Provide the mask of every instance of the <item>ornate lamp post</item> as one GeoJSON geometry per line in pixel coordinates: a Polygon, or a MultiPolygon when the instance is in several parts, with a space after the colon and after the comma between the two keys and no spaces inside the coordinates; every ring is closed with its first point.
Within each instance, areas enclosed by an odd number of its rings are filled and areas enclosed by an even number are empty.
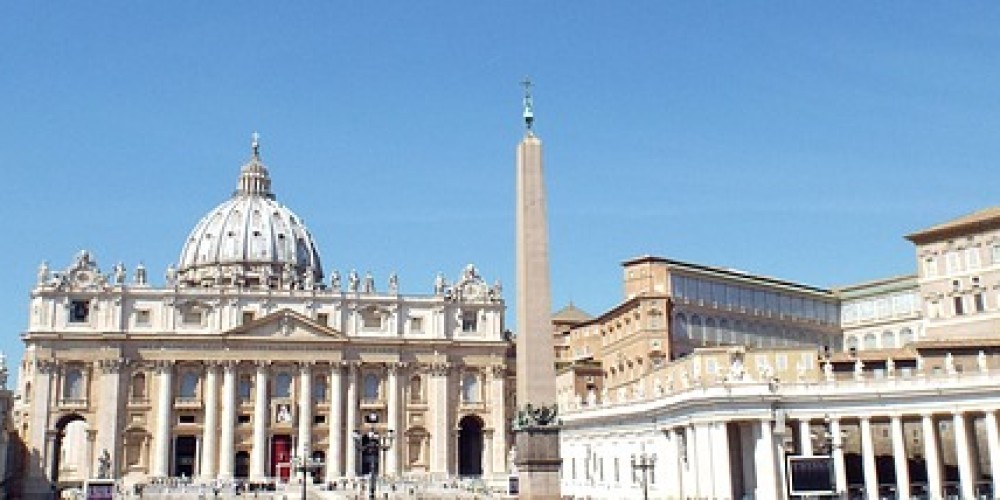
{"type": "Polygon", "coordinates": [[[358,430],[353,431],[353,438],[356,449],[362,454],[362,460],[368,459],[369,468],[369,500],[375,500],[377,478],[381,453],[387,451],[392,447],[394,439],[394,432],[391,428],[383,435],[373,428],[369,432],[364,434],[358,430]]]}
{"type": "Polygon", "coordinates": [[[641,478],[643,490],[643,499],[648,500],[648,478],[647,473],[652,472],[655,468],[655,463],[656,459],[655,455],[648,455],[645,453],[641,453],[637,459],[636,455],[632,455],[631,460],[631,466],[634,471],[638,470],[641,471],[641,478]]]}
{"type": "Polygon", "coordinates": [[[323,461],[316,458],[297,456],[293,456],[291,462],[294,472],[302,471],[302,500],[306,500],[307,496],[307,492],[308,472],[311,470],[317,470],[323,466],[323,461]]]}

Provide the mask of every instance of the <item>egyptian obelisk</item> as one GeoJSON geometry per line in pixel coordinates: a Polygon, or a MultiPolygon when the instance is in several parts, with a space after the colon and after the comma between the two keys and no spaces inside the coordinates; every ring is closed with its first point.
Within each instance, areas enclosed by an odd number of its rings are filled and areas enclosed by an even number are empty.
{"type": "Polygon", "coordinates": [[[517,399],[518,413],[514,423],[517,452],[515,464],[518,468],[519,498],[542,499],[560,499],[559,471],[561,460],[559,454],[559,429],[557,417],[553,336],[551,330],[551,307],[546,204],[542,164],[542,145],[534,131],[534,115],[530,80],[523,82],[525,88],[524,105],[525,134],[517,149],[516,280],[517,334],[516,339],[517,399]]]}

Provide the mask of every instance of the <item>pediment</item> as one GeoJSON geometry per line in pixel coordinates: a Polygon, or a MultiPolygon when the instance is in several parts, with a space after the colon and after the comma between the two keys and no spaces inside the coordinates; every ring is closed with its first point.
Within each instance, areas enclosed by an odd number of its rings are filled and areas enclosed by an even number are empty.
{"type": "Polygon", "coordinates": [[[233,339],[261,340],[272,339],[278,341],[346,341],[347,337],[342,333],[332,328],[321,324],[310,318],[288,309],[283,309],[235,328],[224,333],[223,335],[233,339]]]}

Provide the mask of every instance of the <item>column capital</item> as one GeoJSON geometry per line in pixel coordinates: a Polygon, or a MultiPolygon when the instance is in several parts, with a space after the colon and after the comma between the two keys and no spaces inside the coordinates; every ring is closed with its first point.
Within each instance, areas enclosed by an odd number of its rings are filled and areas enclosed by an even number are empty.
{"type": "Polygon", "coordinates": [[[267,360],[258,360],[254,362],[255,368],[258,373],[265,373],[272,365],[271,361],[267,360]]]}
{"type": "Polygon", "coordinates": [[[394,361],[396,362],[390,362],[386,364],[387,371],[391,374],[397,374],[404,370],[408,367],[408,363],[404,362],[394,361]]]}
{"type": "Polygon", "coordinates": [[[105,374],[113,374],[120,373],[128,364],[127,360],[120,358],[114,359],[103,359],[95,362],[95,367],[105,374]]]}
{"type": "Polygon", "coordinates": [[[311,374],[314,365],[316,364],[315,361],[301,361],[297,363],[299,368],[300,374],[311,374]]]}
{"type": "Polygon", "coordinates": [[[154,370],[158,373],[163,374],[171,372],[174,364],[174,360],[155,360],[152,362],[154,370]]]}
{"type": "Polygon", "coordinates": [[[225,372],[233,372],[239,366],[239,361],[233,360],[224,360],[217,363],[222,367],[225,372]]]}

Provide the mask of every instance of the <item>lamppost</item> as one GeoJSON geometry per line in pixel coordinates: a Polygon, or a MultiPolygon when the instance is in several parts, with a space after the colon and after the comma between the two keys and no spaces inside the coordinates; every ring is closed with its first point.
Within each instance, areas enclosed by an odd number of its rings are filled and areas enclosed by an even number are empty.
{"type": "Polygon", "coordinates": [[[645,453],[641,453],[638,458],[634,455],[631,456],[631,466],[633,471],[640,470],[642,475],[641,478],[643,490],[643,499],[648,500],[648,481],[647,472],[654,472],[656,459],[655,455],[648,455],[645,453]]]}
{"type": "Polygon", "coordinates": [[[291,464],[295,472],[302,471],[302,500],[306,500],[307,496],[307,492],[308,472],[313,469],[317,470],[324,465],[322,459],[299,456],[293,456],[291,460],[291,464]]]}
{"type": "Polygon", "coordinates": [[[358,430],[353,431],[353,438],[356,449],[361,453],[363,461],[367,458],[369,466],[369,499],[374,500],[376,491],[376,482],[378,474],[380,455],[381,453],[389,450],[392,446],[394,439],[394,432],[391,428],[383,435],[379,433],[376,429],[371,428],[368,433],[363,434],[358,430]]]}

